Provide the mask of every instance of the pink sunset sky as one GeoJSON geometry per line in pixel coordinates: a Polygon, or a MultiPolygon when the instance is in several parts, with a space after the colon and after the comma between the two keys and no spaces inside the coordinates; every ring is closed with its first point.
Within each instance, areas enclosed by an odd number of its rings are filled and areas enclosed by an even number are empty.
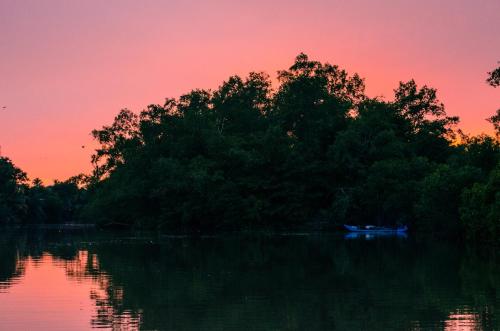
{"type": "Polygon", "coordinates": [[[163,103],[164,97],[176,97],[194,88],[215,88],[231,74],[245,75],[251,71],[265,71],[274,76],[276,70],[287,68],[298,53],[304,52],[314,59],[338,65],[365,78],[369,95],[390,98],[399,81],[414,78],[418,83],[435,87],[449,114],[461,116],[461,129],[469,133],[493,132],[486,120],[500,105],[500,88],[495,89],[485,84],[486,72],[492,70],[500,59],[500,0],[422,0],[418,1],[392,0],[227,1],[155,0],[132,1],[128,0],[0,0],[0,142],[2,155],[10,158],[32,178],[40,177],[47,183],[89,170],[93,145],[90,131],[110,122],[121,107],[139,111],[150,103],[163,103]]]}

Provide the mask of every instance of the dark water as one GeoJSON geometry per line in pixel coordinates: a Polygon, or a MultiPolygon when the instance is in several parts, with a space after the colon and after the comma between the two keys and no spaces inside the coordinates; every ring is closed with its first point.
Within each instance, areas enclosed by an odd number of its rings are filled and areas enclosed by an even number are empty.
{"type": "Polygon", "coordinates": [[[115,330],[434,330],[499,330],[500,265],[494,250],[478,250],[444,242],[400,237],[346,238],[341,235],[237,235],[199,238],[120,234],[92,232],[26,231],[5,231],[0,236],[0,330],[85,330],[96,328],[115,330]]]}

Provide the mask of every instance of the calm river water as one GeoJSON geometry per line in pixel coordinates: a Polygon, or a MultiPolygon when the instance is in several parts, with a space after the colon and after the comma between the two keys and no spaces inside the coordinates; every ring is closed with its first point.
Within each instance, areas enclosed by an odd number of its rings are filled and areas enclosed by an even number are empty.
{"type": "Polygon", "coordinates": [[[346,237],[342,235],[296,234],[284,235],[233,235],[216,237],[174,237],[88,231],[35,231],[9,230],[0,234],[0,330],[87,330],[91,329],[128,330],[500,330],[500,261],[493,250],[478,250],[444,242],[400,237],[346,237]]]}

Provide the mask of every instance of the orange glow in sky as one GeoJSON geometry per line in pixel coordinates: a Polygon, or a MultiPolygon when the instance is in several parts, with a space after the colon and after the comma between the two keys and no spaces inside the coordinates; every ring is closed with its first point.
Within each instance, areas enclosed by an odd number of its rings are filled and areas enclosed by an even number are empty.
{"type": "Polygon", "coordinates": [[[32,178],[40,177],[49,183],[52,179],[63,179],[90,169],[90,155],[93,150],[90,131],[110,122],[121,107],[139,111],[150,103],[162,103],[165,97],[176,97],[194,88],[215,88],[231,74],[244,75],[250,71],[265,71],[272,75],[279,69],[287,68],[299,52],[304,51],[313,59],[339,65],[366,78],[367,91],[370,96],[382,95],[390,98],[399,81],[415,78],[417,82],[437,88],[449,114],[461,116],[460,127],[469,133],[492,132],[486,120],[500,105],[500,90],[485,85],[486,72],[493,69],[500,59],[499,25],[500,19],[500,0],[424,0],[420,1],[380,0],[240,1],[219,0],[207,1],[177,0],[168,1],[96,0],[77,1],[55,0],[0,0],[0,143],[3,156],[8,156],[32,178]]]}

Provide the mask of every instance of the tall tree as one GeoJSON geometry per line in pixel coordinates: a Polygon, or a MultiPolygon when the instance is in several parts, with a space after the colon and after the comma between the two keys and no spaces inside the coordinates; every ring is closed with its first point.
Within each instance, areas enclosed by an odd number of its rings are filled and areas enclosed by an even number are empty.
{"type": "Polygon", "coordinates": [[[27,181],[27,175],[13,164],[10,159],[4,157],[0,157],[0,222],[10,222],[19,221],[26,213],[27,209],[25,193],[27,181]]]}

